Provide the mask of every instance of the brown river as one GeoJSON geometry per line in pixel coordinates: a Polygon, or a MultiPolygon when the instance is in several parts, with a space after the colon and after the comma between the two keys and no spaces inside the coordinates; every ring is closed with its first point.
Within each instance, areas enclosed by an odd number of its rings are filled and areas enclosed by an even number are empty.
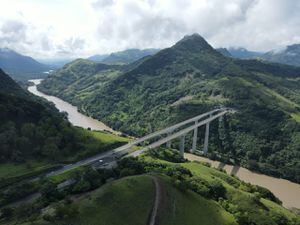
{"type": "Polygon", "coordinates": [[[185,156],[188,160],[195,161],[199,161],[206,162],[210,163],[213,167],[225,169],[228,174],[234,174],[242,180],[246,182],[264,187],[268,189],[283,202],[283,206],[287,208],[292,208],[294,207],[300,209],[300,185],[289,181],[288,180],[276,178],[265,175],[252,172],[242,167],[234,166],[225,164],[217,161],[213,161],[207,158],[202,157],[186,153],[185,156]]]}
{"type": "MultiPolygon", "coordinates": [[[[217,168],[222,168],[226,170],[228,174],[234,174],[242,180],[249,183],[261,186],[267,188],[273,192],[283,203],[284,207],[290,208],[294,207],[300,209],[300,185],[289,181],[288,180],[276,178],[265,175],[252,172],[244,168],[235,166],[228,165],[215,161],[210,160],[206,158],[197,156],[190,154],[185,154],[185,157],[190,160],[194,160],[208,162],[213,166],[217,168]]],[[[114,132],[113,130],[100,121],[96,120],[81,113],[77,111],[77,107],[73,106],[70,104],[56,97],[47,95],[37,90],[37,85],[42,81],[41,79],[29,80],[35,84],[27,89],[32,93],[38,96],[42,97],[55,104],[56,108],[60,111],[68,112],[68,119],[73,125],[85,128],[89,127],[94,130],[106,130],[114,132]]]]}
{"type": "Polygon", "coordinates": [[[112,129],[100,121],[97,120],[82,114],[82,113],[78,112],[78,108],[74,106],[65,101],[61,100],[61,99],[54,96],[50,96],[43,93],[37,90],[37,85],[41,83],[42,79],[35,79],[33,80],[28,80],[33,83],[34,83],[34,85],[28,87],[28,91],[36,95],[46,99],[51,102],[55,104],[55,106],[59,111],[68,113],[68,119],[73,125],[85,128],[90,128],[93,130],[105,130],[109,131],[114,132],[112,129]]]}

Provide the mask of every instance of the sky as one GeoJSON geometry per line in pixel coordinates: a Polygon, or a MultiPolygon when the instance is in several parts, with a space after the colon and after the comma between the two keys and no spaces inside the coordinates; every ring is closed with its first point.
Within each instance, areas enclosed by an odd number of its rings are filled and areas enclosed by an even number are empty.
{"type": "Polygon", "coordinates": [[[202,36],[214,47],[244,47],[251,50],[260,51],[266,51],[274,49],[280,49],[287,45],[300,43],[300,0],[155,0],[8,0],[0,0],[1,5],[0,12],[0,48],[6,47],[36,58],[69,58],[86,57],[96,54],[104,54],[131,48],[162,48],[169,47],[188,34],[198,33],[202,36]]]}

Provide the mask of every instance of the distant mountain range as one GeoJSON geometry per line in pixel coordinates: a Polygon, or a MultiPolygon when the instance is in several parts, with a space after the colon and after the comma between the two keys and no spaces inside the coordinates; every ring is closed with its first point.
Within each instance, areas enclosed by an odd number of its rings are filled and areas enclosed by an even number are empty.
{"type": "Polygon", "coordinates": [[[262,58],[268,61],[274,62],[291,65],[298,66],[300,66],[300,44],[296,44],[288,46],[284,49],[279,51],[272,51],[268,52],[262,56],[262,58]]]}
{"type": "Polygon", "coordinates": [[[228,56],[241,59],[259,59],[268,61],[278,63],[296,66],[300,66],[300,44],[296,44],[288,46],[286,48],[279,50],[274,50],[264,53],[262,52],[250,51],[244,48],[221,48],[215,49],[218,51],[224,55],[224,56],[228,56]]]}
{"type": "Polygon", "coordinates": [[[109,54],[110,55],[95,55],[88,58],[88,59],[96,62],[100,62],[112,64],[126,64],[131,63],[142,58],[146,56],[153,55],[159,51],[159,49],[142,49],[144,50],[136,49],[128,49],[126,50],[117,52],[109,54]]]}
{"type": "Polygon", "coordinates": [[[15,79],[20,80],[26,80],[34,78],[38,78],[45,77],[47,74],[42,73],[49,70],[53,68],[51,66],[40,63],[31,57],[20,54],[10,49],[6,48],[0,48],[0,68],[1,68],[12,77],[15,79]]]}

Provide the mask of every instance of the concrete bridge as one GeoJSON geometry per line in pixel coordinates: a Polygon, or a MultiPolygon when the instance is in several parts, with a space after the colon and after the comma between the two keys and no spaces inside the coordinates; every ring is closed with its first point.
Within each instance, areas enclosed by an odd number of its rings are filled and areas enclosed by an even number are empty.
{"type": "Polygon", "coordinates": [[[132,141],[122,146],[107,152],[101,153],[94,156],[77,162],[73,164],[66,165],[60,169],[50,172],[45,176],[51,176],[56,175],[81,166],[88,165],[94,165],[97,167],[104,167],[107,165],[114,164],[117,159],[121,157],[126,155],[133,156],[137,156],[150,149],[158,147],[164,144],[168,147],[171,147],[171,142],[175,139],[180,138],[180,152],[183,157],[185,146],[185,137],[189,132],[193,132],[193,140],[192,145],[191,152],[195,152],[197,145],[198,128],[202,126],[206,126],[205,133],[204,146],[203,151],[205,155],[208,151],[209,137],[209,127],[211,122],[218,119],[222,118],[226,114],[234,113],[235,111],[229,108],[220,108],[208,112],[189,119],[153,133],[132,141]],[[132,148],[139,145],[143,145],[142,149],[132,152],[132,148]],[[146,142],[151,144],[145,145],[146,142]]]}
{"type": "Polygon", "coordinates": [[[196,150],[197,146],[198,132],[198,128],[205,125],[205,134],[203,152],[205,155],[208,151],[209,137],[210,123],[218,118],[220,121],[225,114],[230,114],[236,112],[232,109],[228,108],[219,108],[221,109],[216,109],[189,119],[159,131],[153,133],[141,138],[129,143],[129,145],[133,144],[136,145],[155,138],[160,138],[152,143],[145,146],[141,149],[130,154],[132,156],[137,156],[146,151],[160,146],[166,143],[166,147],[170,148],[172,140],[180,138],[180,142],[179,149],[181,155],[183,156],[185,149],[185,137],[189,132],[193,132],[192,148],[188,150],[190,150],[193,154],[196,150]],[[166,137],[161,137],[162,135],[166,135],[166,137]]]}

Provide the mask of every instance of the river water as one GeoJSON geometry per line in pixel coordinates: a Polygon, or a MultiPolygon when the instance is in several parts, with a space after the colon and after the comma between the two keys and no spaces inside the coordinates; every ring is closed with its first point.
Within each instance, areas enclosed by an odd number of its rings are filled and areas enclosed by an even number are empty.
{"type": "Polygon", "coordinates": [[[114,133],[113,129],[112,129],[100,121],[97,120],[82,114],[82,113],[78,112],[77,107],[74,106],[65,101],[64,101],[59,98],[52,96],[47,95],[37,90],[37,85],[41,83],[42,79],[35,79],[33,80],[28,80],[33,83],[34,83],[34,85],[28,87],[28,91],[36,95],[46,99],[51,102],[54,103],[57,109],[62,112],[67,112],[68,114],[68,119],[73,125],[85,128],[90,128],[93,130],[106,130],[114,133]]]}
{"type": "Polygon", "coordinates": [[[241,167],[229,165],[217,161],[213,161],[207,158],[202,157],[190,154],[185,154],[185,158],[192,161],[199,161],[206,162],[210,163],[213,167],[225,169],[228,174],[234,174],[242,180],[246,182],[264,187],[268,189],[283,202],[283,206],[290,208],[294,207],[300,209],[300,185],[289,181],[288,180],[276,178],[269,176],[252,172],[247,169],[241,167]]]}
{"type": "MultiPolygon", "coordinates": [[[[280,179],[252,172],[244,168],[235,166],[228,165],[221,163],[217,161],[213,161],[206,158],[197,156],[190,154],[185,154],[185,157],[190,160],[202,161],[211,163],[213,167],[225,169],[228,174],[234,174],[242,180],[249,183],[261,186],[267,188],[271,191],[282,201],[284,206],[288,208],[296,207],[300,209],[300,185],[289,181],[288,180],[280,179]]],[[[27,89],[32,93],[38,96],[42,97],[55,104],[55,105],[60,111],[64,111],[68,113],[68,119],[73,125],[78,126],[85,128],[89,127],[94,130],[106,130],[114,132],[114,131],[103,123],[90,117],[84,115],[77,111],[77,107],[73,106],[70,104],[56,97],[47,95],[37,90],[37,85],[42,81],[41,79],[29,80],[35,84],[27,89]]]]}

